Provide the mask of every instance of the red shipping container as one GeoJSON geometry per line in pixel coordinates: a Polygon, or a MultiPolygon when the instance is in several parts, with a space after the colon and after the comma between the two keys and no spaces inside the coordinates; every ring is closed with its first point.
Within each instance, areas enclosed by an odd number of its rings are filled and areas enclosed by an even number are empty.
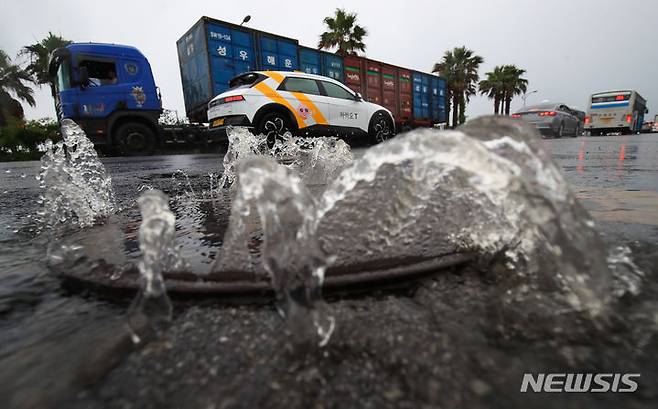
{"type": "Polygon", "coordinates": [[[351,89],[361,94],[365,100],[382,105],[393,113],[397,128],[401,130],[406,127],[420,124],[413,117],[413,93],[412,72],[407,69],[355,56],[344,56],[345,84],[351,89]]]}
{"type": "Polygon", "coordinates": [[[411,72],[400,68],[398,72],[399,86],[399,122],[407,122],[411,120],[413,112],[412,109],[412,83],[411,72]]]}
{"type": "Polygon", "coordinates": [[[397,122],[399,116],[398,101],[398,82],[397,78],[398,74],[398,68],[393,66],[382,65],[382,105],[392,112],[397,122]]]}
{"type": "Polygon", "coordinates": [[[363,95],[365,94],[365,83],[363,70],[364,62],[362,58],[355,56],[345,56],[344,59],[345,83],[350,89],[363,95]]]}
{"type": "Polygon", "coordinates": [[[366,60],[366,85],[367,83],[366,92],[366,99],[371,102],[382,105],[381,71],[381,63],[371,60],[366,60]]]}

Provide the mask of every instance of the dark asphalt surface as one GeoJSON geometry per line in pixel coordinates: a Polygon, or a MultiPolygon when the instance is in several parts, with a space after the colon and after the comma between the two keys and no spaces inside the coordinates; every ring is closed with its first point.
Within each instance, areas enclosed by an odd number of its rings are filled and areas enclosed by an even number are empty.
{"type": "MultiPolygon", "coordinates": [[[[0,163],[0,244],[0,397],[3,407],[139,408],[380,407],[544,407],[548,408],[615,407],[653,408],[658,406],[658,314],[658,134],[643,135],[592,137],[544,141],[610,244],[630,245],[635,261],[646,274],[642,294],[622,300],[607,322],[594,326],[578,317],[562,316],[550,320],[515,315],[501,307],[494,276],[472,267],[453,270],[400,288],[327,300],[339,324],[327,349],[303,353],[289,345],[285,327],[270,304],[228,305],[218,299],[176,300],[174,322],[162,338],[140,349],[129,344],[123,316],[130,299],[108,299],[93,292],[66,289],[43,268],[43,242],[32,237],[30,217],[36,213],[38,163],[0,163]],[[641,372],[637,394],[520,394],[519,385],[524,372],[641,372]]],[[[183,168],[193,181],[205,180],[207,174],[221,172],[221,154],[104,159],[122,207],[132,207],[142,185],[173,191],[172,174],[183,168]]]]}

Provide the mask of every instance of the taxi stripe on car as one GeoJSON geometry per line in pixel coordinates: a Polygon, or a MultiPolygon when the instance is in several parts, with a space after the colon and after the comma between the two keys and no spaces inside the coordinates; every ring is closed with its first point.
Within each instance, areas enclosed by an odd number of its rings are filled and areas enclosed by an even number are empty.
{"type": "Polygon", "coordinates": [[[298,111],[282,96],[263,81],[261,81],[253,87],[262,93],[273,101],[279,103],[283,105],[291,111],[294,115],[298,125],[299,130],[307,126],[306,125],[303,119],[300,115],[298,111]]]}
{"type": "Polygon", "coordinates": [[[297,100],[311,109],[312,118],[314,119],[317,124],[328,125],[328,122],[320,110],[305,94],[298,92],[294,92],[290,92],[297,100]]]}
{"type": "MultiPolygon", "coordinates": [[[[297,121],[299,129],[312,125],[306,123],[300,112],[296,109],[281,95],[273,88],[278,86],[284,81],[285,76],[276,72],[264,72],[265,75],[268,76],[268,80],[259,83],[254,87],[266,96],[275,102],[280,103],[284,105],[293,112],[297,121]],[[265,84],[265,82],[269,82],[272,86],[265,84]],[[262,83],[264,85],[259,88],[262,83]]],[[[307,96],[302,93],[296,92],[288,92],[292,95],[302,104],[311,110],[311,116],[316,123],[322,125],[328,125],[329,123],[321,111],[307,96]]]]}
{"type": "Polygon", "coordinates": [[[265,74],[278,83],[277,85],[281,84],[283,82],[284,78],[284,76],[276,72],[265,72],[265,74]]]}

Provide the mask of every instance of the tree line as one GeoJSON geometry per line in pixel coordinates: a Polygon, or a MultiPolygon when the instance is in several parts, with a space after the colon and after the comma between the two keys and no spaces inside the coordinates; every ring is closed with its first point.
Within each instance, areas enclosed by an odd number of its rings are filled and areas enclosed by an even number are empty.
{"type": "Polygon", "coordinates": [[[35,107],[34,88],[49,84],[48,71],[49,55],[55,49],[72,43],[59,36],[50,33],[47,37],[36,43],[25,46],[19,51],[17,56],[13,59],[4,51],[0,49],[0,161],[11,160],[26,160],[37,159],[40,155],[37,146],[48,139],[55,140],[59,137],[59,128],[56,121],[52,119],[45,119],[25,121],[24,116],[23,103],[35,107]],[[23,64],[15,63],[20,59],[26,60],[23,64]]]}
{"type": "Polygon", "coordinates": [[[48,36],[39,42],[25,46],[19,51],[17,57],[26,59],[27,63],[23,65],[15,63],[5,51],[0,50],[0,126],[5,126],[10,120],[21,120],[24,116],[23,108],[21,103],[26,103],[31,106],[36,106],[33,87],[39,87],[49,83],[48,68],[50,53],[57,48],[66,46],[72,42],[50,32],[48,36]]]}

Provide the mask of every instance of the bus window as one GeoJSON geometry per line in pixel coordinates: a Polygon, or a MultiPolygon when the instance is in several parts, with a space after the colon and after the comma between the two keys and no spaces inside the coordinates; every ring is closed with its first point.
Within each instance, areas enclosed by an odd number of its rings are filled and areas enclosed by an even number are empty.
{"type": "Polygon", "coordinates": [[[597,97],[597,96],[592,97],[592,103],[611,102],[624,101],[629,100],[631,95],[629,94],[624,94],[620,95],[606,96],[601,96],[597,97]]]}

